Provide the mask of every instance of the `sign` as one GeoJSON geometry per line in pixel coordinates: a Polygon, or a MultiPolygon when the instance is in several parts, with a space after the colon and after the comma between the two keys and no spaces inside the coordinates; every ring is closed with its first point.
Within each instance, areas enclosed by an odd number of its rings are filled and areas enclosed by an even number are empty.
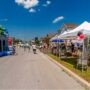
{"type": "Polygon", "coordinates": [[[11,46],[12,46],[13,42],[12,38],[10,36],[8,39],[8,45],[11,46]]]}

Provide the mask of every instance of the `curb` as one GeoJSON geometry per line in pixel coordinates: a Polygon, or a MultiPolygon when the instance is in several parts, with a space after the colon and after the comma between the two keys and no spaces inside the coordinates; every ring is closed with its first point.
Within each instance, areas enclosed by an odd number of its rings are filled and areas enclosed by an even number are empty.
{"type": "Polygon", "coordinates": [[[69,75],[72,77],[79,83],[87,90],[90,90],[90,84],[79,76],[64,66],[56,61],[52,58],[51,57],[45,54],[45,56],[49,57],[47,58],[49,59],[59,66],[60,67],[61,67],[63,71],[64,71],[69,75]]]}

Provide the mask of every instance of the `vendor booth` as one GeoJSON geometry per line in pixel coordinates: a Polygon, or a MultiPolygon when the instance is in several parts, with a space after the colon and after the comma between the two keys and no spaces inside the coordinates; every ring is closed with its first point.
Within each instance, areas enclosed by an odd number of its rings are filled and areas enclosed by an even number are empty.
{"type": "MultiPolygon", "coordinates": [[[[78,66],[76,67],[81,66],[83,71],[84,66],[86,68],[88,64],[88,62],[90,62],[90,61],[87,61],[90,59],[90,53],[89,55],[90,51],[90,23],[89,23],[86,21],[84,22],[76,28],[70,31],[66,31],[60,35],[59,36],[60,39],[62,39],[66,40],[66,43],[69,39],[72,45],[73,43],[74,52],[72,52],[72,56],[73,54],[75,57],[76,53],[78,56],[77,65],[78,66]]],[[[68,47],[68,45],[65,46],[68,47]]]]}
{"type": "Polygon", "coordinates": [[[64,40],[58,38],[59,35],[55,35],[54,37],[50,39],[51,52],[55,55],[59,56],[60,48],[60,44],[64,43],[64,40]]]}

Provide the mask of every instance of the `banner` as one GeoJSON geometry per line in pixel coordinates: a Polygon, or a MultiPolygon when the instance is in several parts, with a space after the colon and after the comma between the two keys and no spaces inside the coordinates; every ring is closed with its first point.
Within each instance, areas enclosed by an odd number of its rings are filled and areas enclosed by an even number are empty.
{"type": "Polygon", "coordinates": [[[13,41],[11,37],[9,37],[8,40],[8,45],[11,46],[13,45],[13,41]]]}

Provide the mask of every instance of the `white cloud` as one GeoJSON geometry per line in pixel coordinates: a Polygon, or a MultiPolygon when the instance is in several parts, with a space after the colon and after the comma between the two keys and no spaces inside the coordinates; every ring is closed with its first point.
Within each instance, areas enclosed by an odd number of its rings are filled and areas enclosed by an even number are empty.
{"type": "MultiPolygon", "coordinates": [[[[22,6],[26,9],[30,11],[29,12],[33,13],[41,10],[35,7],[39,6],[39,2],[42,0],[15,0],[15,4],[16,2],[17,4],[22,6]],[[35,8],[37,9],[32,9],[35,8]]],[[[50,0],[46,0],[44,4],[42,6],[46,7],[51,4],[51,1],[50,0]]]]}
{"type": "Polygon", "coordinates": [[[54,23],[60,22],[59,21],[64,19],[64,17],[62,16],[60,16],[53,20],[53,24],[54,23]]]}
{"type": "Polygon", "coordinates": [[[51,4],[51,1],[46,1],[46,3],[42,5],[45,7],[46,7],[51,4]]]}
{"type": "Polygon", "coordinates": [[[39,0],[15,0],[15,1],[18,5],[22,5],[24,8],[29,9],[38,5],[39,4],[39,0]]]}
{"type": "Polygon", "coordinates": [[[51,1],[46,1],[46,2],[48,5],[51,4],[51,1]]]}
{"type": "Polygon", "coordinates": [[[18,4],[22,4],[23,2],[23,0],[16,0],[14,1],[18,4]]]}
{"type": "Polygon", "coordinates": [[[32,8],[29,10],[29,12],[34,13],[36,12],[36,10],[32,8]]]}

